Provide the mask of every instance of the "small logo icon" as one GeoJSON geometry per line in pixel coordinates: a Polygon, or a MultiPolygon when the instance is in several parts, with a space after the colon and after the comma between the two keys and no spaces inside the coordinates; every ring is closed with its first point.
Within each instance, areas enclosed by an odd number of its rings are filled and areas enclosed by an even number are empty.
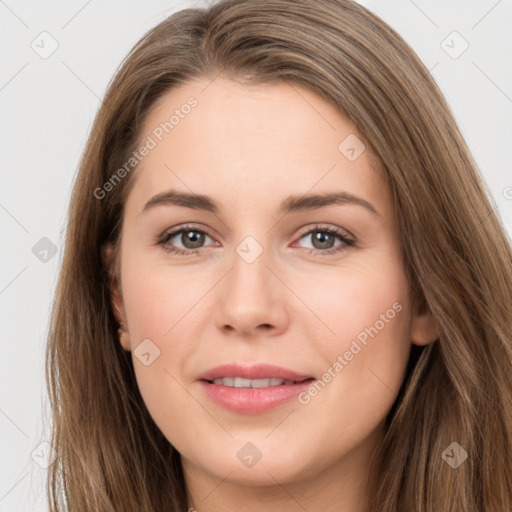
{"type": "Polygon", "coordinates": [[[461,34],[456,31],[452,31],[441,43],[441,48],[453,59],[457,59],[468,49],[469,45],[467,41],[461,34]]]}
{"type": "Polygon", "coordinates": [[[32,252],[42,263],[46,263],[56,255],[57,251],[57,247],[46,237],[42,237],[32,248],[32,252]]]}
{"type": "Polygon", "coordinates": [[[247,442],[237,453],[237,457],[243,464],[249,468],[251,468],[261,459],[262,455],[261,451],[251,442],[247,442]]]}
{"type": "Polygon", "coordinates": [[[350,134],[339,144],[338,148],[339,152],[343,155],[350,161],[354,161],[363,153],[366,148],[363,142],[354,134],[350,134]]]}
{"type": "Polygon", "coordinates": [[[150,366],[160,355],[160,350],[156,344],[149,339],[145,339],[134,349],[134,355],[140,360],[142,364],[146,366],[150,366]]]}
{"type": "Polygon", "coordinates": [[[456,469],[468,458],[468,454],[461,445],[456,442],[452,442],[443,452],[442,457],[452,468],[456,469]]]}
{"type": "Polygon", "coordinates": [[[31,453],[31,457],[41,468],[46,469],[55,461],[57,454],[53,448],[48,442],[44,441],[37,446],[31,453]]]}
{"type": "Polygon", "coordinates": [[[252,263],[261,255],[263,251],[263,247],[257,242],[255,238],[251,236],[248,236],[237,246],[236,251],[248,264],[252,263]]]}
{"type": "Polygon", "coordinates": [[[50,34],[46,31],[42,31],[31,43],[31,48],[43,59],[47,59],[58,49],[59,45],[56,39],[50,34]]]}

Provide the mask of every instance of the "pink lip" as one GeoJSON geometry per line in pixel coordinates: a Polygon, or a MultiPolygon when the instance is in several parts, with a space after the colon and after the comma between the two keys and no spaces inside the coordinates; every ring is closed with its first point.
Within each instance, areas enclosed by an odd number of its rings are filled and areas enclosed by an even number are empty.
{"type": "Polygon", "coordinates": [[[301,374],[278,366],[266,364],[258,364],[251,366],[242,366],[238,364],[224,364],[211,369],[198,376],[198,380],[205,380],[212,381],[217,378],[230,377],[240,377],[250,379],[257,379],[276,378],[285,380],[300,381],[313,377],[311,375],[301,374]]]}
{"type": "Polygon", "coordinates": [[[277,366],[265,364],[260,364],[252,366],[241,366],[237,364],[226,364],[214,368],[202,374],[198,379],[207,396],[216,403],[231,411],[248,414],[256,414],[265,412],[281,405],[295,397],[302,391],[309,386],[313,379],[311,375],[302,374],[277,366]],[[286,384],[264,388],[237,388],[212,384],[214,379],[224,377],[240,377],[250,379],[258,379],[275,378],[297,382],[294,384],[286,384]]]}

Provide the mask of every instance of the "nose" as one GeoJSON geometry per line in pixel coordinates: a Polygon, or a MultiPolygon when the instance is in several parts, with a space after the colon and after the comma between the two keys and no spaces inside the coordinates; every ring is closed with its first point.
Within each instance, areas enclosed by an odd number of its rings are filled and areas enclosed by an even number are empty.
{"type": "Polygon", "coordinates": [[[232,266],[218,290],[216,313],[216,321],[217,327],[226,333],[245,337],[270,336],[278,335],[285,330],[288,319],[285,304],[285,297],[286,289],[276,275],[276,271],[269,266],[271,260],[264,249],[261,254],[252,262],[235,252],[232,266]]]}

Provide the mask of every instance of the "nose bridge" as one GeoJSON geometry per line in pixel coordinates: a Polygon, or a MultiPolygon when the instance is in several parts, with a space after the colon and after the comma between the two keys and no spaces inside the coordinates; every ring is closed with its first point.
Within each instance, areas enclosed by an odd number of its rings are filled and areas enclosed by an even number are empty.
{"type": "Polygon", "coordinates": [[[231,261],[231,269],[226,277],[217,309],[217,319],[219,327],[224,327],[228,325],[236,330],[248,332],[261,325],[279,327],[283,320],[283,306],[279,301],[279,291],[273,274],[269,269],[272,254],[252,235],[247,235],[234,249],[231,261]]]}
{"type": "Polygon", "coordinates": [[[264,298],[269,301],[272,294],[270,279],[271,273],[267,267],[271,258],[268,248],[261,243],[252,235],[247,235],[235,248],[235,253],[232,260],[233,267],[230,278],[230,290],[242,295],[242,298],[246,296],[253,298],[251,302],[264,298]]]}

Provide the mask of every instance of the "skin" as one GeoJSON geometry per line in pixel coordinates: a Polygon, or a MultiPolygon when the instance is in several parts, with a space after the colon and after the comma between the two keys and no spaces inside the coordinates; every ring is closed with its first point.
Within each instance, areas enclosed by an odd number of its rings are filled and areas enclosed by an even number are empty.
{"type": "MultiPolygon", "coordinates": [[[[305,88],[281,82],[250,87],[221,76],[213,80],[199,79],[168,92],[146,118],[141,141],[193,95],[199,103],[142,161],[133,178],[137,179],[125,203],[120,252],[120,279],[113,280],[112,301],[118,321],[124,323],[123,349],[132,351],[138,385],[149,412],[167,439],[181,453],[190,505],[199,511],[295,511],[312,510],[362,512],[364,492],[371,454],[383,437],[383,423],[403,380],[411,344],[424,345],[437,339],[432,316],[411,304],[390,192],[368,149],[352,162],[337,147],[350,134],[357,134],[356,127],[333,106],[305,88]],[[365,328],[371,326],[397,302],[401,309],[306,405],[294,399],[269,412],[253,415],[230,412],[209,400],[196,379],[201,372],[224,363],[271,363],[320,379],[365,328]],[[280,214],[277,207],[287,196],[345,191],[372,203],[378,215],[357,204],[334,204],[314,210],[280,214]],[[159,205],[141,214],[150,197],[170,189],[208,195],[218,203],[219,211],[215,213],[169,204],[159,205]],[[167,231],[193,221],[206,233],[200,254],[178,234],[171,241],[189,255],[174,255],[155,242],[167,231]],[[317,223],[338,229],[357,242],[337,253],[325,255],[323,245],[315,244],[311,232],[317,223]],[[250,234],[264,250],[250,265],[236,252],[237,246],[250,234]],[[145,338],[159,348],[161,354],[146,367],[133,352],[145,338]],[[241,463],[236,453],[249,441],[263,454],[260,460],[250,468],[241,463]]],[[[109,247],[105,256],[110,266],[112,253],[109,247]]],[[[335,236],[332,246],[345,245],[335,236]]]]}

